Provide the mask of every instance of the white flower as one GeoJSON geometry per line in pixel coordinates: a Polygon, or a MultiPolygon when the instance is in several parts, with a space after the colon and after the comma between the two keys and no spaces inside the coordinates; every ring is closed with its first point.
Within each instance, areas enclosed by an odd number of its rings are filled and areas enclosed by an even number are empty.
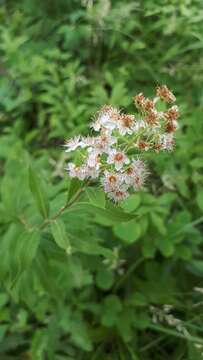
{"type": "Polygon", "coordinates": [[[132,182],[131,185],[132,185],[134,190],[137,191],[141,189],[143,185],[144,180],[144,176],[143,178],[142,174],[136,174],[138,175],[134,175],[132,178],[132,182]]]}
{"type": "Polygon", "coordinates": [[[100,119],[97,119],[97,120],[91,123],[90,126],[92,128],[97,132],[101,129],[101,124],[100,119]]]}
{"type": "Polygon", "coordinates": [[[108,153],[112,145],[116,143],[117,141],[117,139],[106,132],[102,132],[100,136],[96,138],[95,139],[95,148],[97,152],[101,154],[104,153],[108,153]]]}
{"type": "Polygon", "coordinates": [[[83,149],[84,148],[88,146],[94,146],[95,142],[95,138],[93,137],[87,136],[89,137],[81,137],[80,145],[83,149]]]}
{"type": "Polygon", "coordinates": [[[124,166],[122,165],[129,164],[130,161],[123,151],[117,151],[116,149],[112,149],[109,153],[109,155],[107,159],[107,163],[109,164],[113,164],[115,165],[115,169],[118,171],[124,166]]]}
{"type": "Polygon", "coordinates": [[[159,145],[162,150],[166,150],[171,151],[173,149],[174,145],[174,138],[173,133],[166,133],[168,134],[164,134],[160,135],[159,141],[159,145]]]}
{"type": "Polygon", "coordinates": [[[135,160],[133,160],[131,166],[133,170],[133,173],[136,174],[146,172],[146,167],[144,161],[143,161],[139,159],[135,160]]]}
{"type": "Polygon", "coordinates": [[[130,166],[127,170],[124,175],[125,177],[125,183],[132,187],[136,190],[140,189],[144,183],[147,173],[145,164],[144,163],[142,160],[136,159],[138,160],[133,160],[130,166]]]}
{"type": "Polygon", "coordinates": [[[134,115],[126,115],[124,114],[120,116],[118,123],[118,127],[119,133],[123,136],[127,134],[131,135],[133,133],[134,129],[135,119],[134,115]]]}
{"type": "Polygon", "coordinates": [[[97,115],[96,121],[91,124],[91,126],[95,131],[99,131],[101,128],[105,128],[111,131],[115,129],[117,126],[117,122],[120,116],[119,110],[111,106],[106,105],[101,108],[97,115]]]}
{"type": "Polygon", "coordinates": [[[125,182],[128,186],[132,186],[136,192],[138,189],[139,191],[142,186],[144,182],[145,178],[145,176],[144,175],[140,173],[141,174],[137,173],[139,174],[132,173],[132,174],[128,175],[130,174],[125,174],[125,182]]]}
{"type": "Polygon", "coordinates": [[[70,177],[76,177],[81,180],[84,180],[85,179],[87,175],[86,171],[86,167],[84,166],[76,166],[75,164],[71,163],[69,163],[67,167],[67,171],[68,171],[70,177]]]}
{"type": "Polygon", "coordinates": [[[100,173],[99,166],[98,168],[94,167],[87,167],[86,170],[87,177],[89,177],[93,179],[97,179],[95,178],[99,177],[100,173]]]}
{"type": "Polygon", "coordinates": [[[137,120],[134,124],[133,128],[134,132],[139,132],[141,130],[145,130],[145,129],[150,127],[148,125],[145,121],[141,120],[137,120]]]}
{"type": "Polygon", "coordinates": [[[70,152],[75,150],[76,149],[81,146],[81,136],[79,136],[81,135],[77,136],[73,138],[66,142],[64,146],[68,149],[65,150],[65,152],[70,152]]]}
{"type": "Polygon", "coordinates": [[[111,192],[119,189],[119,187],[123,184],[124,180],[124,178],[122,174],[115,173],[107,171],[104,172],[104,176],[101,180],[101,182],[104,188],[105,192],[111,192]]]}
{"type": "Polygon", "coordinates": [[[73,163],[68,163],[66,170],[68,171],[70,177],[76,177],[76,165],[73,163]]]}
{"type": "Polygon", "coordinates": [[[121,201],[125,199],[129,196],[129,194],[126,189],[118,189],[118,190],[111,192],[110,192],[106,195],[112,200],[115,202],[117,202],[121,201]]]}
{"type": "Polygon", "coordinates": [[[68,170],[69,176],[73,178],[76,177],[80,180],[82,181],[86,178],[90,178],[89,177],[93,179],[97,178],[99,175],[99,168],[95,167],[91,167],[85,164],[84,164],[81,166],[76,166],[75,164],[71,163],[69,163],[66,169],[68,170]]]}
{"type": "Polygon", "coordinates": [[[87,161],[87,165],[90,167],[96,167],[94,168],[98,169],[100,165],[100,160],[98,152],[93,148],[89,148],[88,151],[87,161]]]}

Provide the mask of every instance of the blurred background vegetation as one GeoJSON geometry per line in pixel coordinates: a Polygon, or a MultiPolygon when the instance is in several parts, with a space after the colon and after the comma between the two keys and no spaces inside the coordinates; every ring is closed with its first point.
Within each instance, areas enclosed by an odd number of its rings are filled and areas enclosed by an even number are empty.
{"type": "Polygon", "coordinates": [[[203,5],[202,0],[97,0],[17,0],[2,0],[0,8],[0,75],[0,173],[0,279],[1,283],[0,302],[0,360],[41,360],[168,360],[202,360],[203,333],[202,318],[203,292],[203,260],[202,256],[203,190],[203,5]],[[100,105],[108,103],[133,111],[132,96],[141,91],[152,97],[156,84],[166,84],[175,92],[181,113],[176,149],[173,153],[157,154],[150,153],[144,156],[149,163],[151,174],[146,191],[132,196],[124,205],[125,212],[136,212],[140,217],[126,223],[87,213],[65,213],[63,217],[71,246],[71,254],[67,255],[54,241],[49,229],[45,229],[34,244],[26,237],[31,225],[42,220],[32,199],[28,183],[28,167],[30,162],[46,187],[53,214],[64,202],[69,183],[64,170],[66,162],[62,146],[65,139],[79,133],[87,134],[89,121],[100,105]]]}

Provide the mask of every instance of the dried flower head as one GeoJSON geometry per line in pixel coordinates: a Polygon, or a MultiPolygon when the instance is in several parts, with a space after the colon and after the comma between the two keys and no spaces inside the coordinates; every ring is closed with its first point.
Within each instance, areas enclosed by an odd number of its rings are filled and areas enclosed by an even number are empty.
{"type": "Polygon", "coordinates": [[[100,178],[100,182],[104,190],[109,198],[116,202],[121,201],[127,197],[131,192],[140,190],[144,185],[148,172],[145,164],[143,160],[139,158],[140,153],[144,153],[147,151],[157,151],[172,150],[174,146],[174,133],[178,127],[179,110],[176,104],[165,111],[159,111],[156,106],[157,102],[162,101],[166,103],[172,103],[176,100],[175,97],[166,85],[157,87],[156,96],[152,99],[146,98],[143,93],[140,93],[133,98],[138,111],[137,115],[121,113],[119,109],[109,105],[104,105],[97,113],[91,128],[98,133],[96,136],[86,137],[78,136],[70,140],[65,143],[66,152],[74,151],[78,152],[77,160],[80,164],[68,163],[67,170],[70,177],[76,177],[81,180],[88,179],[96,179],[100,178]]]}
{"type": "Polygon", "coordinates": [[[157,89],[157,96],[162,100],[167,103],[174,103],[176,100],[176,98],[172,92],[170,91],[166,85],[161,85],[163,86],[158,86],[157,89]]]}

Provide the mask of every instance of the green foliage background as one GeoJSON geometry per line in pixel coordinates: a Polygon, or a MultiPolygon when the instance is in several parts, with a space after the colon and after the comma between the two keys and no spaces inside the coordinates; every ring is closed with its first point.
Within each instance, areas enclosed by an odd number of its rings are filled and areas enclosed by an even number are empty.
{"type": "Polygon", "coordinates": [[[202,319],[202,294],[195,291],[194,287],[202,288],[203,265],[202,252],[203,192],[203,121],[203,5],[201,0],[146,0],[142,1],[102,0],[59,0],[54,2],[50,0],[1,1],[0,14],[0,58],[0,129],[0,260],[0,360],[41,360],[153,360],[195,360],[202,359],[203,332],[202,319]],[[152,97],[155,85],[166,83],[174,92],[181,110],[180,127],[177,136],[177,145],[174,153],[144,155],[150,166],[151,175],[147,185],[147,191],[134,195],[118,209],[105,202],[103,194],[90,188],[83,195],[80,203],[67,211],[56,221],[43,228],[43,220],[57,212],[66,201],[68,189],[70,199],[77,184],[70,184],[64,170],[66,160],[62,146],[64,139],[79,133],[87,134],[89,121],[101,104],[109,103],[132,111],[132,96],[141,91],[152,97]],[[174,317],[180,319],[190,335],[165,321],[155,323],[150,308],[162,309],[165,304],[171,304],[174,317]]]}

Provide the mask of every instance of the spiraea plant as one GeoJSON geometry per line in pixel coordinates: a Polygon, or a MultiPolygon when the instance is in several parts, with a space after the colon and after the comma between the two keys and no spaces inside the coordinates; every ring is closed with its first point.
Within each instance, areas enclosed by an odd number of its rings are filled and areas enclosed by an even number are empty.
{"type": "Polygon", "coordinates": [[[124,200],[128,195],[134,191],[139,191],[143,186],[149,172],[141,156],[143,152],[150,151],[160,152],[161,151],[172,150],[174,146],[174,133],[178,127],[179,110],[175,103],[176,99],[172,92],[168,89],[166,85],[156,87],[156,96],[152,99],[146,98],[142,92],[136,95],[133,100],[137,110],[137,114],[125,114],[120,110],[110,105],[104,105],[97,113],[94,120],[90,125],[92,129],[98,135],[94,136],[84,137],[79,135],[69,140],[65,144],[66,152],[77,152],[76,157],[76,163],[69,162],[67,166],[67,170],[70,177],[82,180],[88,179],[93,180],[98,179],[105,192],[109,198],[116,202],[124,200]],[[164,110],[159,110],[161,104],[164,110]]]}

